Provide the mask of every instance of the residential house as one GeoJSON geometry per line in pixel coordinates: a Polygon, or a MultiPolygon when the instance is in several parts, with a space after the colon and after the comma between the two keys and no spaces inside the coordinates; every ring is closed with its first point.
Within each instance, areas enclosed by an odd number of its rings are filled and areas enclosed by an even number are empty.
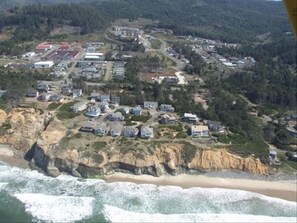
{"type": "Polygon", "coordinates": [[[166,112],[175,112],[175,108],[171,105],[167,104],[161,104],[159,108],[161,110],[159,111],[166,112]]]}
{"type": "Polygon", "coordinates": [[[144,106],[142,106],[146,109],[157,109],[158,107],[158,102],[146,101],[144,101],[144,106]]]}
{"type": "Polygon", "coordinates": [[[73,89],[72,93],[73,97],[73,98],[82,96],[82,89],[73,89]]]}
{"type": "Polygon", "coordinates": [[[44,93],[42,94],[37,97],[37,100],[45,102],[48,101],[51,95],[46,93],[44,93]]]}
{"type": "Polygon", "coordinates": [[[91,92],[90,99],[95,99],[96,101],[100,99],[100,93],[94,92],[92,94],[91,92]]]}
{"type": "Polygon", "coordinates": [[[139,132],[139,131],[136,127],[126,126],[125,126],[123,130],[123,136],[126,138],[133,138],[137,137],[137,136],[139,132]]]}
{"type": "Polygon", "coordinates": [[[101,123],[97,125],[94,127],[94,134],[97,136],[102,136],[107,135],[107,134],[109,130],[108,126],[104,123],[101,123]]]}
{"type": "Polygon", "coordinates": [[[87,104],[84,102],[79,102],[75,103],[70,109],[72,109],[70,110],[76,113],[81,112],[87,109],[87,104]]]}
{"type": "Polygon", "coordinates": [[[81,126],[79,130],[79,131],[88,132],[92,132],[92,133],[94,132],[94,128],[96,124],[93,122],[84,122],[80,124],[82,125],[81,126]]]}
{"type": "Polygon", "coordinates": [[[27,97],[38,97],[39,96],[39,92],[37,90],[33,89],[29,89],[26,94],[27,97]]]}
{"type": "Polygon", "coordinates": [[[177,85],[179,83],[179,79],[175,77],[165,77],[162,81],[163,84],[170,85],[177,85]]]}
{"type": "Polygon", "coordinates": [[[110,102],[110,95],[100,95],[100,101],[102,102],[107,101],[105,102],[110,102]]]}
{"type": "Polygon", "coordinates": [[[196,123],[199,121],[199,117],[198,119],[197,115],[189,113],[184,113],[183,120],[190,123],[196,123]]]}
{"type": "Polygon", "coordinates": [[[130,111],[130,113],[134,115],[139,116],[142,114],[142,110],[141,106],[137,105],[139,106],[133,107],[130,111]]]}
{"type": "Polygon", "coordinates": [[[160,124],[176,124],[177,120],[176,117],[172,116],[167,115],[169,114],[164,114],[163,116],[162,114],[160,121],[159,120],[160,124]]]}
{"type": "Polygon", "coordinates": [[[97,103],[97,106],[102,110],[100,111],[105,113],[109,108],[109,103],[106,101],[101,102],[97,103]]]}
{"type": "Polygon", "coordinates": [[[222,126],[220,122],[216,121],[209,121],[211,120],[207,121],[207,124],[210,131],[221,133],[224,133],[225,129],[224,126],[222,126]]]}
{"type": "Polygon", "coordinates": [[[89,106],[86,111],[85,114],[87,116],[93,118],[98,117],[101,113],[101,109],[97,106],[89,106]]]}
{"type": "Polygon", "coordinates": [[[7,93],[7,90],[0,90],[0,97],[5,97],[7,93]]]}
{"type": "Polygon", "coordinates": [[[115,105],[120,105],[120,97],[118,96],[111,96],[111,103],[115,105]]]}
{"type": "Polygon", "coordinates": [[[123,129],[123,125],[119,123],[116,123],[111,126],[110,135],[113,137],[117,137],[121,136],[123,129]]]}
{"type": "Polygon", "coordinates": [[[38,83],[36,87],[37,91],[42,92],[48,92],[49,90],[49,86],[43,83],[38,83]]]}
{"type": "Polygon", "coordinates": [[[141,138],[143,138],[147,139],[152,138],[154,137],[154,133],[153,128],[149,127],[148,127],[143,126],[141,129],[141,138]]]}
{"type": "Polygon", "coordinates": [[[129,107],[125,107],[120,110],[123,111],[124,114],[129,114],[131,110],[131,108],[129,107]]]}
{"type": "Polygon", "coordinates": [[[112,121],[116,121],[121,122],[119,121],[124,121],[125,117],[119,112],[114,112],[116,113],[113,113],[109,115],[108,116],[108,120],[112,121]]]}
{"type": "Polygon", "coordinates": [[[68,96],[72,94],[72,86],[68,84],[63,84],[61,87],[61,93],[68,96]]]}
{"type": "Polygon", "coordinates": [[[63,96],[62,96],[58,94],[52,94],[49,99],[49,101],[63,102],[62,101],[64,100],[63,96]]]}
{"type": "Polygon", "coordinates": [[[191,127],[191,135],[193,138],[196,137],[205,137],[209,136],[209,131],[207,126],[201,126],[203,125],[196,126],[198,125],[194,125],[192,126],[191,127]]]}

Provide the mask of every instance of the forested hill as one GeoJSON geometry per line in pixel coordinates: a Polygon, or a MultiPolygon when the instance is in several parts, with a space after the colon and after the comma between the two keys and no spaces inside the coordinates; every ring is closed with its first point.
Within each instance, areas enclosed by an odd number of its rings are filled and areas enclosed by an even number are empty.
{"type": "MultiPolygon", "coordinates": [[[[253,0],[144,0],[87,0],[82,3],[68,4],[59,4],[43,6],[41,4],[35,5],[29,5],[22,8],[16,8],[10,9],[8,13],[2,13],[0,20],[0,29],[6,26],[18,25],[21,30],[17,29],[16,34],[26,33],[26,35],[20,36],[15,36],[16,39],[25,40],[35,38],[45,38],[49,31],[59,24],[64,23],[75,26],[79,26],[84,28],[82,34],[96,30],[101,30],[108,26],[114,19],[125,18],[132,20],[142,17],[160,21],[157,26],[172,29],[176,35],[190,35],[223,40],[227,42],[241,42],[254,40],[257,35],[263,34],[269,32],[276,35],[291,30],[288,21],[286,13],[282,2],[277,2],[253,0]]],[[[46,1],[36,0],[29,0],[24,2],[50,3],[61,2],[66,2],[63,0],[46,1]]],[[[8,2],[7,0],[0,1],[0,8],[8,2]]],[[[78,2],[81,0],[73,0],[72,1],[78,2]]]]}

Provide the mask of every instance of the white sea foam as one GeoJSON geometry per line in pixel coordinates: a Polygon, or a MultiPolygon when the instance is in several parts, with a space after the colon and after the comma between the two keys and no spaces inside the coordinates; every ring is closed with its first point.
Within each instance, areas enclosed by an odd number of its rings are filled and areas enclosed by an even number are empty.
{"type": "Polygon", "coordinates": [[[39,220],[54,222],[71,222],[81,220],[88,217],[92,215],[93,209],[92,205],[94,198],[90,197],[81,197],[59,196],[54,196],[39,194],[15,194],[14,196],[18,199],[25,204],[25,210],[29,213],[34,217],[39,220]]]}
{"type": "Polygon", "coordinates": [[[4,183],[0,182],[0,191],[6,187],[8,183],[4,183]]]}
{"type": "Polygon", "coordinates": [[[104,209],[103,211],[105,216],[109,221],[114,222],[296,222],[296,218],[292,217],[274,217],[254,215],[226,214],[203,214],[205,213],[197,214],[172,214],[168,215],[160,214],[155,214],[139,213],[127,211],[113,206],[108,205],[104,205],[104,209]]]}

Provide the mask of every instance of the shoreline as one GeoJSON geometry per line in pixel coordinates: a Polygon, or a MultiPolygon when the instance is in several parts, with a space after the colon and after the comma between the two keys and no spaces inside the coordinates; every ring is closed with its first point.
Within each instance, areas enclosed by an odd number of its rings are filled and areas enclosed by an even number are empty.
{"type": "Polygon", "coordinates": [[[292,201],[297,202],[297,188],[296,181],[271,181],[259,180],[243,179],[227,178],[213,177],[202,175],[196,175],[182,174],[175,176],[168,175],[164,175],[159,177],[155,177],[148,175],[135,175],[120,173],[115,173],[104,178],[107,183],[120,182],[130,182],[138,184],[154,184],[158,186],[178,186],[184,189],[187,189],[195,187],[210,188],[219,188],[241,190],[257,193],[271,197],[283,199],[288,201],[292,201]]]}
{"type": "MultiPolygon", "coordinates": [[[[219,188],[241,190],[253,192],[271,197],[283,199],[288,201],[292,201],[297,202],[297,189],[296,180],[284,180],[276,181],[256,179],[238,178],[214,176],[208,176],[204,174],[199,175],[181,174],[176,176],[166,175],[158,177],[147,175],[138,175],[128,174],[117,172],[110,175],[106,175],[102,178],[106,183],[123,182],[129,182],[139,184],[153,184],[159,186],[178,186],[184,189],[187,189],[195,187],[210,188],[219,188]]],[[[1,161],[10,165],[24,169],[31,169],[28,161],[10,156],[0,154],[0,161],[1,161]]]]}

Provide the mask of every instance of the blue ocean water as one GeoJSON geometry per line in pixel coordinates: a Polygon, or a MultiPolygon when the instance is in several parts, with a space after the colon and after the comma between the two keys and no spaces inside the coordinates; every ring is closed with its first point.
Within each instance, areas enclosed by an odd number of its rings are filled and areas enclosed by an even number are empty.
{"type": "Polygon", "coordinates": [[[197,188],[185,189],[174,186],[161,186],[118,182],[109,184],[101,180],[91,180],[81,181],[71,176],[63,175],[56,178],[48,177],[36,171],[20,169],[16,167],[12,167],[0,162],[0,222],[125,222],[297,222],[297,207],[296,202],[291,202],[241,190],[197,188]]]}

